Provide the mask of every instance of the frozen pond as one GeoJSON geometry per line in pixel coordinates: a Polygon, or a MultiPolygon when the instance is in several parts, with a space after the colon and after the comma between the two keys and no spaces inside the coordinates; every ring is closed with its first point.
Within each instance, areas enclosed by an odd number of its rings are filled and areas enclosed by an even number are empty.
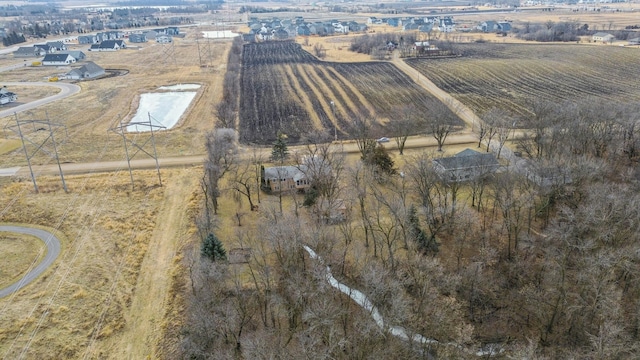
{"type": "Polygon", "coordinates": [[[166,86],[162,86],[157,89],[160,90],[174,90],[178,91],[183,90],[195,90],[200,88],[202,86],[199,84],[175,84],[177,85],[166,86]]]}
{"type": "Polygon", "coordinates": [[[207,38],[232,38],[240,35],[229,30],[225,30],[223,31],[202,31],[204,37],[207,38]]]}
{"type": "MultiPolygon", "coordinates": [[[[175,126],[184,112],[186,110],[197,93],[195,92],[168,92],[164,93],[147,93],[141,95],[139,105],[135,116],[131,119],[130,123],[143,122],[149,122],[149,115],[151,115],[151,124],[156,125],[163,126],[169,129],[175,126]]],[[[149,126],[139,125],[128,125],[126,131],[133,132],[143,132],[150,131],[149,126]]],[[[154,130],[160,130],[155,127],[154,130]]]]}

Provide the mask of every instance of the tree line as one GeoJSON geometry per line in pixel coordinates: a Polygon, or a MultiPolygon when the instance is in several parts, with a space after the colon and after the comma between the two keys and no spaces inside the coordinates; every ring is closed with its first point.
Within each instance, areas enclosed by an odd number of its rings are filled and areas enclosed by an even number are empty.
{"type": "Polygon", "coordinates": [[[274,146],[278,164],[289,164],[305,170],[312,181],[313,201],[293,189],[270,195],[260,193],[261,165],[272,161],[255,152],[240,154],[235,130],[221,127],[207,134],[207,158],[202,179],[202,210],[196,217],[198,239],[185,258],[187,308],[178,357],[194,359],[219,358],[408,358],[472,358],[466,350],[494,345],[512,358],[635,358],[640,353],[640,260],[638,248],[640,215],[637,126],[640,122],[638,106],[591,99],[578,103],[530,102],[523,117],[494,108],[482,114],[475,130],[478,152],[492,151],[503,163],[497,172],[478,164],[476,176],[456,182],[434,170],[434,162],[448,149],[447,138],[454,130],[435,108],[431,120],[407,107],[398,111],[399,128],[420,126],[437,140],[439,150],[402,154],[403,131],[398,131],[396,156],[375,141],[377,120],[362,116],[354,120],[349,130],[361,153],[359,162],[347,162],[339,146],[331,143],[331,133],[308,132],[299,147],[283,151],[285,140],[274,146]],[[401,325],[411,333],[438,339],[439,343],[404,342],[380,329],[367,312],[327,283],[325,264],[340,281],[366,294],[390,325],[401,325]],[[246,249],[248,255],[238,262],[224,246],[246,249]],[[233,231],[220,229],[221,215],[236,219],[233,231]],[[309,257],[302,246],[310,246],[324,259],[325,265],[309,257]],[[237,207],[220,207],[220,197],[232,198],[237,207]],[[242,221],[257,210],[253,225],[242,221]],[[332,221],[334,212],[342,212],[339,221],[332,221]]]}

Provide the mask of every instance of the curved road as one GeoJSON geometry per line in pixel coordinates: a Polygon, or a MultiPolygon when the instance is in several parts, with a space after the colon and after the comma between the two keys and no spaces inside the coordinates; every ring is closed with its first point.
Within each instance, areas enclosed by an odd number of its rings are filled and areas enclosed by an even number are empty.
{"type": "Polygon", "coordinates": [[[55,235],[44,230],[19,226],[0,226],[0,232],[10,232],[31,235],[37,237],[44,242],[47,248],[46,254],[43,260],[17,282],[0,290],[0,299],[16,292],[34,280],[46,270],[57,258],[61,250],[60,241],[55,235]]]}
{"type": "Polygon", "coordinates": [[[43,82],[3,82],[2,85],[13,86],[51,86],[59,88],[61,91],[57,94],[30,102],[28,103],[16,106],[10,107],[5,110],[0,111],[0,118],[9,116],[23,111],[30,110],[45,104],[65,98],[80,92],[81,89],[78,85],[65,83],[43,82]]]}

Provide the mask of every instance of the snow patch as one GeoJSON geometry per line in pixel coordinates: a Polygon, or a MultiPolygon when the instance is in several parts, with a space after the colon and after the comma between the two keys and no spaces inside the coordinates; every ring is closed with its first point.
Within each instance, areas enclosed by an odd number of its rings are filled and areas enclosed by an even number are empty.
{"type": "MultiPolygon", "coordinates": [[[[139,106],[135,116],[131,119],[130,123],[148,123],[151,119],[151,124],[164,127],[167,129],[174,127],[197,93],[195,92],[167,92],[165,93],[147,93],[141,95],[139,106]]],[[[150,131],[149,126],[141,125],[128,125],[126,131],[133,132],[143,132],[150,131]]],[[[158,131],[158,128],[153,129],[158,131]]]]}
{"type": "Polygon", "coordinates": [[[202,31],[203,37],[206,38],[231,38],[239,36],[240,34],[232,32],[233,31],[227,30],[223,30],[225,31],[202,31]]]}

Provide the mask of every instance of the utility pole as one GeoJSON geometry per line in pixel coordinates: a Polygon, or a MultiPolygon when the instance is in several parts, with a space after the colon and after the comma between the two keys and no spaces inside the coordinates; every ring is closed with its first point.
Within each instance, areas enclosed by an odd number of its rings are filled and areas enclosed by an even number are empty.
{"type": "Polygon", "coordinates": [[[20,136],[23,148],[33,183],[35,192],[39,194],[39,190],[33,170],[31,159],[41,150],[56,160],[61,178],[64,191],[68,192],[60,162],[54,135],[54,127],[63,127],[66,134],[66,125],[51,123],[48,117],[48,113],[46,120],[19,120],[17,113],[14,113],[17,125],[4,127],[20,136]],[[40,131],[48,131],[48,136],[41,140],[37,140],[29,137],[40,131]],[[31,133],[28,134],[24,132],[23,125],[31,124],[33,129],[31,133]],[[53,152],[48,151],[45,147],[46,143],[50,138],[53,146],[53,152]],[[27,144],[35,145],[35,151],[31,155],[27,148],[27,144]],[[37,124],[42,126],[36,126],[37,124]]]}
{"type": "Polygon", "coordinates": [[[121,136],[123,140],[131,181],[132,189],[134,189],[134,181],[130,162],[139,152],[143,152],[154,159],[159,180],[159,185],[162,186],[160,168],[155,143],[155,136],[154,129],[159,130],[166,129],[166,127],[162,125],[157,125],[152,122],[153,117],[148,112],[148,121],[134,122],[129,122],[126,126],[120,120],[120,125],[109,130],[121,136]],[[138,127],[148,128],[151,136],[141,143],[136,142],[136,140],[127,138],[125,131],[126,127],[135,128],[135,131],[139,131],[138,127]],[[148,151],[144,148],[150,141],[153,149],[152,153],[148,151]],[[128,147],[129,143],[136,149],[131,156],[128,147]]]}

